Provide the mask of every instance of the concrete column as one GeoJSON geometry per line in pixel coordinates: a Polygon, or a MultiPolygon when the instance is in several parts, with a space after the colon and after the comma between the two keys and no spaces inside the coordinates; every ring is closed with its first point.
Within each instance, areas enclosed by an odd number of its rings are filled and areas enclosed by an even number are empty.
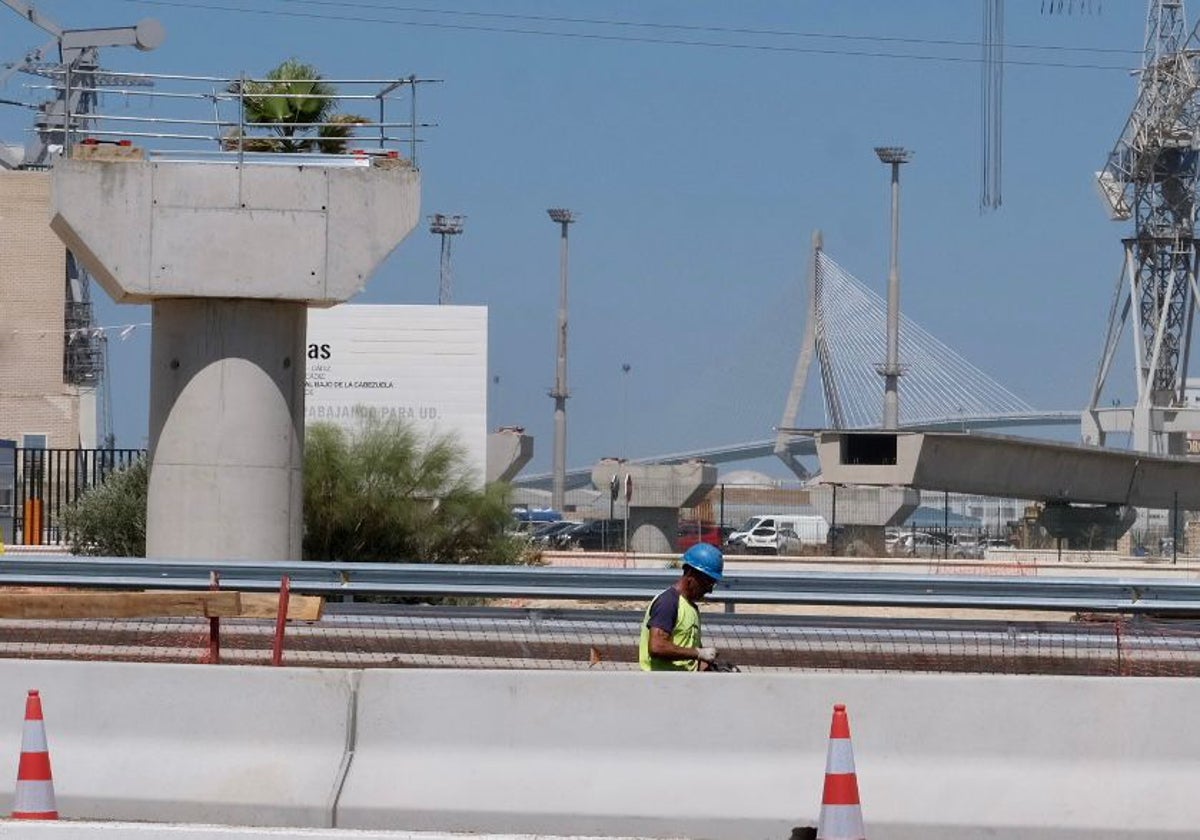
{"type": "Polygon", "coordinates": [[[150,444],[153,467],[150,478],[146,550],[150,557],[191,558],[196,545],[206,545],[206,556],[219,560],[262,559],[293,560],[301,556],[302,504],[304,350],[307,308],[304,303],[219,299],[165,299],[154,302],[151,371],[150,444]]]}
{"type": "Polygon", "coordinates": [[[838,554],[849,556],[874,554],[878,556],[884,554],[884,526],[900,526],[920,505],[920,491],[910,487],[888,487],[821,484],[810,489],[810,502],[831,526],[836,526],[843,532],[837,537],[836,548],[838,554]]]}
{"type": "Polygon", "coordinates": [[[662,465],[631,464],[619,459],[603,459],[592,468],[592,482],[597,489],[608,490],[615,475],[622,495],[628,485],[632,487],[632,495],[627,504],[630,539],[629,550],[640,553],[673,553],[678,534],[678,516],[680,507],[691,507],[699,503],[716,484],[717,466],[700,461],[693,461],[682,464],[662,465]]]}
{"type": "Polygon", "coordinates": [[[630,508],[630,550],[637,553],[660,554],[676,553],[676,542],[679,525],[679,509],[675,507],[655,507],[642,506],[630,508]]]}

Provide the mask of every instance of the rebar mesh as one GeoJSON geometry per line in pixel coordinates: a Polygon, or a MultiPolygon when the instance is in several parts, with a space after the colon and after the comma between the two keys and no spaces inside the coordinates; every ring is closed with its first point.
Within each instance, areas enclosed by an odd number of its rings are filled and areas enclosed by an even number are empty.
{"type": "MultiPolygon", "coordinates": [[[[1200,621],[1085,615],[1058,621],[1005,621],[922,618],[882,620],[790,615],[731,615],[714,613],[705,615],[705,641],[721,650],[721,657],[748,672],[797,671],[922,672],[1128,676],[1200,676],[1200,621]]],[[[641,614],[640,610],[407,607],[386,607],[387,613],[332,612],[318,622],[290,625],[285,633],[283,662],[292,666],[364,668],[468,668],[602,670],[635,670],[641,614]]],[[[210,626],[207,619],[187,620],[110,620],[0,621],[0,658],[198,663],[209,661],[210,626]]],[[[270,665],[275,623],[268,620],[220,620],[220,663],[231,665],[270,665]]]]}

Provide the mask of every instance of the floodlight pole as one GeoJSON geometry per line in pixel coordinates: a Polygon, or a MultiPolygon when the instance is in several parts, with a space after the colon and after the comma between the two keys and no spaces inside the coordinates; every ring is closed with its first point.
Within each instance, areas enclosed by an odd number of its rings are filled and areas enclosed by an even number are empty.
{"type": "Polygon", "coordinates": [[[441,241],[438,303],[443,306],[452,302],[452,280],[453,276],[451,259],[452,239],[463,232],[463,221],[465,217],[460,215],[435,214],[429,217],[430,225],[430,233],[440,235],[441,241]]]}
{"type": "Polygon", "coordinates": [[[903,372],[899,359],[900,287],[898,259],[900,204],[899,167],[910,160],[911,152],[901,147],[889,146],[874,148],[880,161],[891,166],[891,241],[887,307],[887,355],[885,363],[876,369],[885,379],[883,429],[897,429],[899,424],[899,379],[903,372]]]}
{"type": "Polygon", "coordinates": [[[555,387],[549,394],[554,400],[554,443],[552,481],[552,508],[563,512],[565,505],[566,438],[566,401],[569,395],[567,385],[567,362],[568,238],[568,228],[575,220],[575,212],[564,208],[552,208],[547,211],[552,221],[561,226],[560,271],[560,291],[557,321],[557,351],[555,387]]]}

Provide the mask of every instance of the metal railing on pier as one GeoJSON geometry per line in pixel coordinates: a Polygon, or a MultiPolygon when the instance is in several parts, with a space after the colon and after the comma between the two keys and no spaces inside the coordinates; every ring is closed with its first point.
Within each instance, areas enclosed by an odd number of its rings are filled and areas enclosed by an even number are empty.
{"type": "Polygon", "coordinates": [[[119,143],[126,140],[157,159],[243,160],[247,155],[263,161],[272,154],[309,153],[331,161],[352,159],[347,155],[402,154],[416,168],[422,130],[437,126],[418,118],[417,95],[419,87],[441,80],[416,77],[331,79],[319,77],[311,67],[285,64],[279,69],[305,72],[296,78],[210,76],[79,71],[66,67],[42,72],[50,78],[46,84],[29,86],[31,90],[51,92],[58,100],[48,115],[51,124],[40,126],[42,137],[57,138],[68,157],[83,142],[119,143]],[[120,109],[108,107],[113,101],[121,102],[120,109]]]}

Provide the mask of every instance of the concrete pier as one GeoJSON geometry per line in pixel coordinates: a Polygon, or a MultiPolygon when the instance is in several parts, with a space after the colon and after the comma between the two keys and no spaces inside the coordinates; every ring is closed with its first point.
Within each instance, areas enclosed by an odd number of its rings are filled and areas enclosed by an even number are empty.
{"type": "Polygon", "coordinates": [[[630,538],[629,550],[641,553],[669,553],[675,551],[679,522],[679,508],[697,505],[716,484],[718,471],[715,465],[700,461],[669,465],[631,464],[619,459],[603,459],[592,468],[592,481],[597,489],[609,489],[615,475],[619,491],[623,495],[629,481],[632,493],[627,503],[630,538]]]}
{"type": "Polygon", "coordinates": [[[64,159],[55,164],[52,228],[117,302],[153,303],[149,496],[146,552],[153,557],[273,560],[299,558],[302,532],[303,387],[306,306],[332,306],[361,291],[377,266],[415,226],[419,218],[420,175],[401,159],[309,155],[230,158],[216,162],[147,161],[135,155],[114,158],[64,159]]]}
{"type": "Polygon", "coordinates": [[[884,544],[884,527],[902,524],[920,505],[920,491],[907,487],[883,487],[821,484],[810,489],[810,502],[831,526],[837,526],[841,532],[834,547],[838,554],[851,554],[861,556],[886,556],[884,544]]]}

